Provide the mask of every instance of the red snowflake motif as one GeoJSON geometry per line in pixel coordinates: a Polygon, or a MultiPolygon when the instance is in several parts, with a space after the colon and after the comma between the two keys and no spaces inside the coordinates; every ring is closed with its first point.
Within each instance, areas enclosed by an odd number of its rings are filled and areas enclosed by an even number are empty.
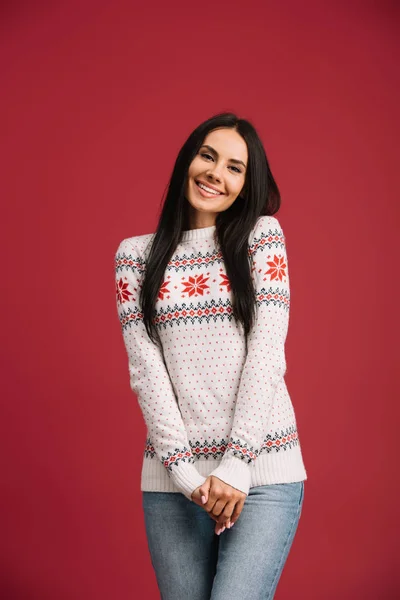
{"type": "Polygon", "coordinates": [[[161,300],[165,299],[164,298],[164,294],[169,293],[170,293],[170,291],[167,287],[170,282],[164,281],[163,281],[158,294],[158,298],[161,300]]]}
{"type": "Polygon", "coordinates": [[[182,293],[187,293],[191,296],[199,294],[203,295],[204,290],[210,287],[205,283],[208,281],[209,277],[204,278],[203,274],[198,275],[194,277],[190,276],[188,282],[182,282],[185,287],[182,293]]]}
{"type": "Polygon", "coordinates": [[[282,280],[286,275],[285,270],[287,266],[285,262],[283,257],[279,257],[274,254],[274,261],[267,261],[267,263],[270,268],[269,270],[265,272],[265,275],[270,275],[271,280],[277,279],[282,280]]]}
{"type": "Polygon", "coordinates": [[[128,289],[128,283],[124,282],[122,278],[120,278],[116,283],[116,291],[117,299],[118,303],[122,303],[130,300],[130,296],[133,296],[132,291],[131,293],[128,289]]]}
{"type": "Polygon", "coordinates": [[[230,282],[227,275],[222,273],[220,273],[221,279],[222,277],[222,282],[219,284],[222,286],[226,286],[226,291],[228,291],[228,293],[231,289],[230,282]]]}

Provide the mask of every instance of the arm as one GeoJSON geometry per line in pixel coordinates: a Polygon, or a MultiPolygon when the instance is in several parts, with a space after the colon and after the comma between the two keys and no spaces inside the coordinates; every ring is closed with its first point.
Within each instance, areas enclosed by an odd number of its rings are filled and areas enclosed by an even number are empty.
{"type": "Polygon", "coordinates": [[[252,257],[257,309],[255,322],[249,335],[247,354],[240,382],[231,432],[226,451],[219,465],[211,474],[248,495],[250,486],[251,472],[266,436],[274,396],[279,382],[286,372],[285,349],[284,347],[288,329],[290,296],[286,249],[284,235],[278,220],[271,216],[263,216],[258,219],[249,251],[252,257]]]}
{"type": "Polygon", "coordinates": [[[115,256],[115,264],[117,307],[124,342],[128,358],[130,387],[137,396],[150,438],[158,458],[164,465],[177,488],[190,500],[192,492],[199,486],[203,484],[206,478],[200,475],[194,465],[194,461],[186,431],[162,353],[159,349],[149,338],[143,322],[139,303],[140,281],[145,269],[145,262],[129,241],[125,239],[121,243],[115,256]]]}

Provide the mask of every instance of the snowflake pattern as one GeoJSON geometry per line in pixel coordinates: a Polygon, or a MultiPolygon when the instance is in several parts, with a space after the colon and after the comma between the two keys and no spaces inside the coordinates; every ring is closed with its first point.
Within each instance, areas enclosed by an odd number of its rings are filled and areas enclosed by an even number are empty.
{"type": "Polygon", "coordinates": [[[158,298],[161,300],[165,299],[164,298],[164,294],[169,294],[170,292],[167,287],[170,282],[168,282],[164,280],[161,285],[158,295],[158,298]]]}
{"type": "Polygon", "coordinates": [[[286,266],[285,260],[283,256],[278,256],[274,255],[273,261],[267,261],[267,263],[270,268],[265,274],[270,276],[270,280],[279,279],[281,282],[285,276],[286,278],[286,270],[285,272],[286,266]]]}
{"type": "MultiPolygon", "coordinates": [[[[204,277],[203,273],[195,276],[189,276],[188,281],[182,281],[182,285],[186,287],[183,291],[183,294],[188,293],[189,297],[193,296],[204,295],[204,291],[209,289],[209,285],[206,284],[209,278],[210,277],[204,277]]],[[[181,296],[184,297],[184,295],[181,296]]]]}
{"type": "Polygon", "coordinates": [[[223,291],[223,287],[225,286],[227,292],[230,292],[231,290],[230,282],[228,276],[224,273],[220,273],[221,278],[222,280],[220,283],[221,288],[220,291],[223,291]]]}
{"type": "MultiPolygon", "coordinates": [[[[184,480],[189,487],[196,479],[193,467],[196,461],[213,461],[217,469],[223,457],[236,458],[253,469],[259,465],[257,484],[269,483],[268,474],[279,465],[279,471],[286,480],[297,481],[306,478],[301,452],[293,406],[283,378],[286,370],[284,347],[289,315],[290,295],[285,239],[278,221],[274,217],[262,216],[258,221],[248,253],[257,307],[257,322],[251,333],[250,344],[245,346],[241,329],[237,328],[233,313],[231,284],[227,275],[221,252],[217,250],[213,238],[199,236],[180,243],[168,264],[158,293],[154,319],[162,341],[162,353],[149,339],[144,326],[138,295],[146,268],[145,254],[148,240],[147,236],[123,240],[116,254],[116,292],[118,312],[128,356],[131,388],[136,394],[146,421],[148,435],[142,472],[142,490],[153,489],[155,462],[165,468],[158,472],[157,487],[171,492],[171,480],[181,492],[184,480]]],[[[245,488],[247,478],[241,479],[242,467],[237,472],[225,473],[225,483],[235,482],[245,488]]]]}
{"type": "Polygon", "coordinates": [[[127,280],[124,282],[122,278],[119,278],[119,281],[117,278],[116,284],[116,288],[117,302],[121,304],[122,303],[131,299],[130,297],[134,295],[128,290],[129,284],[127,280]]]}

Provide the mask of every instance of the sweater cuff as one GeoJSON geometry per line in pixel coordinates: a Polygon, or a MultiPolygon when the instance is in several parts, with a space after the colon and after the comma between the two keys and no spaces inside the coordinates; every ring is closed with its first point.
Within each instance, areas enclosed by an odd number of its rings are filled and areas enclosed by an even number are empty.
{"type": "Polygon", "coordinates": [[[193,463],[186,463],[182,462],[178,465],[174,465],[172,471],[169,473],[170,477],[177,488],[191,501],[193,501],[191,495],[195,489],[203,484],[207,478],[201,475],[197,470],[193,463]]]}
{"type": "Polygon", "coordinates": [[[236,489],[248,495],[250,487],[251,477],[250,466],[240,458],[227,454],[229,455],[224,455],[218,467],[209,474],[221,479],[224,482],[230,485],[236,489]]]}

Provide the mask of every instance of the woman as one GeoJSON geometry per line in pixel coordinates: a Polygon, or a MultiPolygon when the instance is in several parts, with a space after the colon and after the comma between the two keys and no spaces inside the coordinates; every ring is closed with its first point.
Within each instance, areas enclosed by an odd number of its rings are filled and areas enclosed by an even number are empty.
{"type": "Polygon", "coordinates": [[[138,399],[148,429],[140,479],[148,547],[163,600],[265,600],[273,597],[297,528],[303,503],[304,483],[307,477],[302,458],[294,411],[284,378],[286,370],[285,345],[289,316],[289,280],[284,233],[275,215],[280,206],[280,194],[259,137],[251,123],[230,113],[221,113],[200,124],[187,139],[177,157],[156,232],[124,239],[116,252],[116,278],[117,306],[129,363],[130,384],[138,399]]]}

